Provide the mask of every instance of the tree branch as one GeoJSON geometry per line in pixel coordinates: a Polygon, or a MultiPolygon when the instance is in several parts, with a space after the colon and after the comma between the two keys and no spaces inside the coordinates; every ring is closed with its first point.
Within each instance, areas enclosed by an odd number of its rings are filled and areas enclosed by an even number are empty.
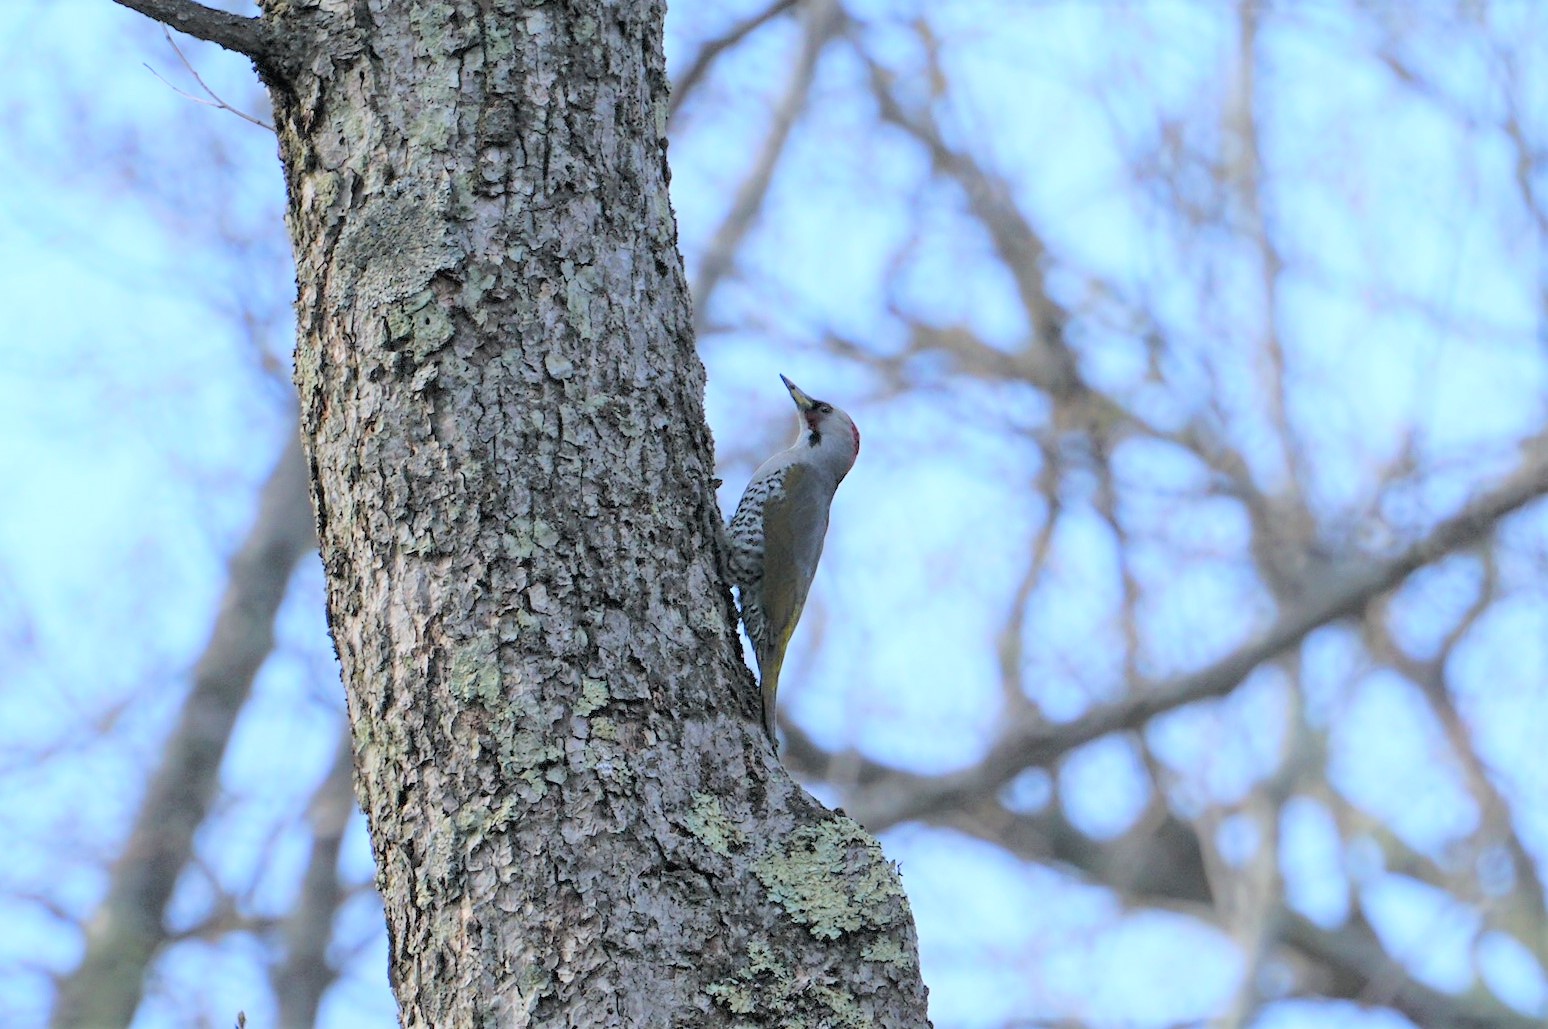
{"type": "Polygon", "coordinates": [[[771,5],[736,24],[724,34],[702,45],[688,67],[672,86],[669,104],[669,117],[675,116],[683,100],[694,90],[713,64],[724,51],[735,46],[760,27],[795,6],[796,0],[775,0],[771,5]]]}
{"type": "Polygon", "coordinates": [[[338,863],[349,818],[353,811],[353,749],[347,726],[341,736],[331,771],[314,792],[308,816],[312,831],[311,853],[302,881],[301,896],[284,921],[285,959],[272,978],[279,1007],[278,1026],[310,1026],[315,1025],[323,996],[337,977],[337,966],[328,960],[334,920],[348,894],[339,881],[338,863]]]}
{"type": "Polygon", "coordinates": [[[1112,732],[1137,729],[1158,714],[1231,691],[1261,663],[1298,644],[1315,629],[1360,612],[1369,602],[1400,584],[1411,572],[1478,541],[1501,519],[1548,492],[1548,453],[1534,452],[1503,484],[1436,526],[1431,533],[1389,559],[1349,571],[1318,589],[1307,590],[1307,601],[1285,613],[1266,633],[1210,666],[1157,687],[1136,689],[1125,701],[1097,708],[1069,723],[1049,724],[1033,717],[1010,726],[975,766],[932,778],[897,770],[877,776],[873,787],[857,789],[846,805],[852,815],[873,832],[994,791],[1029,766],[1046,764],[1076,748],[1112,732]]]}
{"type": "MultiPolygon", "coordinates": [[[[1093,840],[1071,825],[1057,801],[1036,813],[1013,812],[991,793],[955,807],[934,809],[921,815],[921,822],[996,845],[1019,859],[1069,871],[1083,881],[1113,889],[1128,902],[1184,913],[1221,926],[1195,830],[1160,805],[1148,824],[1145,818],[1117,839],[1104,842],[1093,840]]],[[[1536,1021],[1509,1009],[1483,989],[1456,996],[1425,986],[1387,952],[1363,914],[1356,910],[1341,927],[1322,928],[1294,910],[1284,910],[1279,926],[1280,958],[1293,961],[1298,983],[1293,995],[1356,1000],[1378,979],[1385,987],[1384,1003],[1423,1025],[1527,1027],[1536,1021]]],[[[899,776],[914,786],[929,781],[925,778],[888,770],[862,757],[856,760],[847,783],[831,773],[843,762],[826,754],[796,727],[790,727],[784,757],[803,777],[839,786],[845,803],[856,787],[899,776]]]]}
{"type": "Polygon", "coordinates": [[[1372,982],[1383,982],[1385,995],[1378,1002],[1406,1015],[1417,1024],[1498,1029],[1525,1029],[1541,1025],[1540,1020],[1509,1009],[1479,984],[1460,995],[1452,995],[1424,984],[1413,976],[1387,952],[1365,915],[1357,910],[1338,928],[1324,929],[1297,912],[1289,911],[1281,925],[1281,942],[1322,968],[1329,978],[1317,991],[1322,996],[1370,1001],[1366,994],[1372,982]]]}
{"type": "Polygon", "coordinates": [[[192,688],[183,705],[178,727],[168,742],[108,886],[107,895],[89,923],[84,954],[76,968],[62,978],[53,1018],[54,1026],[128,1025],[140,1003],[146,970],[167,938],[163,919],[180,873],[193,854],[195,834],[216,796],[223,753],[257,674],[272,649],[274,620],[295,566],[315,545],[307,475],[299,435],[284,450],[260,494],[256,522],[231,562],[227,585],[209,641],[194,668],[192,688]]]}
{"type": "Polygon", "coordinates": [[[119,4],[193,37],[215,43],[227,49],[246,55],[259,64],[268,67],[278,67],[281,63],[280,49],[269,26],[260,18],[245,17],[214,9],[191,0],[114,0],[119,4]]]}
{"type": "Polygon", "coordinates": [[[841,25],[838,8],[829,0],[808,4],[805,36],[786,90],[775,110],[768,134],[759,153],[738,189],[728,212],[705,251],[693,289],[697,336],[702,338],[708,331],[707,317],[713,295],[733,265],[735,256],[764,203],[776,169],[794,127],[806,107],[822,51],[841,25]]]}
{"type": "Polygon", "coordinates": [[[1090,391],[1064,333],[1071,314],[1048,293],[1046,279],[1049,251],[1046,243],[1020,209],[1008,184],[977,161],[969,152],[951,147],[927,104],[909,111],[894,93],[894,75],[872,57],[857,38],[851,38],[856,53],[866,69],[882,121],[900,129],[925,148],[937,173],[955,182],[967,201],[969,212],[987,234],[1002,264],[1012,278],[1032,332],[1022,355],[1026,378],[1058,400],[1066,400],[1090,391]]]}

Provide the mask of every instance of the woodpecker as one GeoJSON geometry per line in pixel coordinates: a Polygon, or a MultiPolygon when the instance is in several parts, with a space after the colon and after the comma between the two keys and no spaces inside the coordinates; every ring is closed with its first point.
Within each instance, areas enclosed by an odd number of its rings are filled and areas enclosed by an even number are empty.
{"type": "Polygon", "coordinates": [[[820,558],[829,521],[829,509],[836,490],[855,462],[860,446],[860,433],[848,414],[828,403],[811,398],[783,375],[779,376],[798,409],[799,432],[794,444],[760,464],[745,490],[727,529],[729,569],[739,594],[742,617],[759,666],[763,724],[771,742],[775,742],[775,707],[780,671],[786,648],[799,618],[820,558]]]}

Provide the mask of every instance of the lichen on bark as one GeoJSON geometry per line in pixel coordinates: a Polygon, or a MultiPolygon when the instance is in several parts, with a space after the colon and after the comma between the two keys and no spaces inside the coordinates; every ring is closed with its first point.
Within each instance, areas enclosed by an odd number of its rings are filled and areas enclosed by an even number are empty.
{"type": "Polygon", "coordinates": [[[863,929],[883,929],[907,919],[904,895],[897,871],[886,861],[877,842],[855,822],[842,816],[798,829],[754,865],[754,872],[772,899],[818,939],[833,939],[863,929]]]}
{"type": "Polygon", "coordinates": [[[329,614],[349,697],[360,799],[368,818],[388,923],[392,976],[406,1025],[924,1025],[913,925],[893,869],[858,825],[828,813],[786,776],[764,740],[715,551],[720,530],[703,388],[667,187],[662,4],[453,0],[402,5],[291,1],[267,5],[267,19],[302,58],[273,93],[298,267],[297,377],[329,590],[329,614]]]}

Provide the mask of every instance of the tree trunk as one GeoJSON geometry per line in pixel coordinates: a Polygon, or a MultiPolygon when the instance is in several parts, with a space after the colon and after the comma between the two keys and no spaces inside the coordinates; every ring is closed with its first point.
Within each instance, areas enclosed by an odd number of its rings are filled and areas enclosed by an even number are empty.
{"type": "MultiPolygon", "coordinates": [[[[390,937],[391,976],[407,1026],[926,1025],[913,922],[894,870],[858,825],[821,807],[786,776],[762,736],[717,557],[719,525],[703,388],[667,189],[661,2],[525,5],[506,0],[363,4],[270,0],[263,21],[212,23],[209,37],[253,54],[271,85],[299,278],[297,377],[328,586],[330,619],[349,697],[359,798],[369,820],[390,937]]],[[[165,19],[168,0],[132,3],[165,19]]]]}

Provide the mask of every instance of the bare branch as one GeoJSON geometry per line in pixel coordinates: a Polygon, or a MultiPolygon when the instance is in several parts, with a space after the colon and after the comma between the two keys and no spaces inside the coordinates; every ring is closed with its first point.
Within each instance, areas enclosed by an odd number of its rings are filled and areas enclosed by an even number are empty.
{"type": "MultiPolygon", "coordinates": [[[[1106,843],[1091,840],[1072,825],[1054,803],[1039,813],[1012,812],[992,795],[984,795],[960,807],[936,809],[921,816],[924,822],[1000,846],[1022,860],[1058,867],[1120,891],[1132,903],[1182,912],[1216,923],[1220,917],[1209,907],[1215,900],[1195,830],[1163,808],[1117,839],[1106,843]]],[[[1297,994],[1344,999],[1357,999],[1378,976],[1388,991],[1387,1004],[1423,1025],[1526,1027],[1537,1022],[1508,1009],[1482,990],[1456,997],[1422,984],[1392,959],[1369,923],[1357,911],[1342,927],[1322,928],[1294,910],[1282,909],[1275,924],[1283,949],[1278,956],[1296,968],[1297,994]]],[[[828,757],[792,726],[784,757],[800,773],[822,778],[828,757]]],[[[855,755],[844,755],[852,781],[875,783],[880,778],[907,776],[855,755]]]]}
{"type": "Polygon", "coordinates": [[[275,68],[282,64],[282,53],[271,29],[262,19],[239,16],[205,6],[192,0],[114,0],[119,4],[193,37],[215,43],[225,48],[247,56],[264,67],[275,68]]]}
{"type": "Polygon", "coordinates": [[[166,938],[163,917],[178,878],[193,853],[193,835],[205,817],[219,783],[219,767],[237,717],[259,669],[272,648],[274,619],[297,561],[316,544],[299,436],[293,437],[262,490],[256,523],[232,561],[228,585],[209,641],[194,670],[192,690],[185,701],[178,726],[151,781],[102,904],[91,920],[84,954],[78,966],[62,980],[54,1014],[54,1025],[128,1025],[141,999],[145,970],[166,938]]]}
{"type": "Polygon", "coordinates": [[[705,319],[713,294],[734,263],[735,256],[766,198],[775,170],[797,120],[804,109],[814,80],[819,57],[840,26],[841,20],[836,4],[828,0],[818,0],[806,14],[806,30],[800,51],[787,88],[776,109],[764,144],[740,186],[725,217],[705,251],[694,286],[697,335],[702,338],[706,331],[705,319]]]}
{"type": "Polygon", "coordinates": [[[872,92],[883,120],[901,129],[926,149],[936,170],[958,184],[973,215],[990,237],[998,256],[1016,283],[1018,295],[1033,330],[1023,363],[1032,371],[1028,378],[1055,398],[1066,399],[1088,391],[1075,358],[1067,346],[1064,333],[1069,314],[1045,289],[1048,251],[1044,241],[1021,212],[1005,182],[988,171],[968,153],[950,146],[928,107],[908,111],[894,93],[892,74],[875,60],[856,42],[855,51],[868,69],[872,92]]]}
{"type": "Polygon", "coordinates": [[[1398,585],[1412,572],[1448,554],[1479,541],[1497,521],[1548,492],[1548,455],[1533,454],[1512,477],[1391,559],[1347,571],[1307,591],[1308,599],[1285,613],[1275,625],[1257,639],[1205,669],[1158,686],[1134,689],[1126,701],[1098,708],[1069,723],[1054,726],[1032,718],[1008,728],[979,763],[969,769],[928,779],[903,773],[884,779],[851,800],[851,813],[874,831],[992,792],[1028,766],[1043,764],[1108,733],[1138,728],[1158,714],[1232,690],[1261,663],[1294,646],[1319,627],[1360,612],[1371,601],[1398,585]]]}
{"type": "Polygon", "coordinates": [[[795,6],[797,0],[775,0],[769,6],[733,26],[728,32],[703,44],[683,74],[674,82],[669,103],[669,118],[675,116],[681,104],[694,90],[713,64],[723,52],[735,46],[760,27],[795,6]]]}
{"type": "Polygon", "coordinates": [[[1030,702],[1023,685],[1024,645],[1025,628],[1033,594],[1045,571],[1062,510],[1056,487],[1057,465],[1053,449],[1049,448],[1039,475],[1042,494],[1049,498],[1047,515],[1033,542],[1031,556],[1016,588],[1009,611],[996,639],[996,651],[1002,703],[1008,717],[1022,717],[1030,702]]]}
{"type": "Polygon", "coordinates": [[[353,807],[353,750],[347,727],[343,729],[331,771],[314,792],[309,813],[313,839],[299,899],[284,922],[286,959],[274,975],[280,1025],[309,1026],[315,1024],[322,997],[337,976],[337,969],[327,960],[334,919],[346,895],[338,877],[338,864],[343,838],[353,807]]]}
{"type": "Polygon", "coordinates": [[[1316,961],[1331,977],[1319,991],[1324,996],[1357,998],[1371,982],[1381,978],[1390,991],[1384,1002],[1421,1025],[1511,1029],[1524,1029],[1541,1025],[1541,1020],[1509,1009],[1479,987],[1461,996],[1452,996],[1421,983],[1393,962],[1370,923],[1357,911],[1341,928],[1325,930],[1301,915],[1288,911],[1280,929],[1284,943],[1316,961]]]}

